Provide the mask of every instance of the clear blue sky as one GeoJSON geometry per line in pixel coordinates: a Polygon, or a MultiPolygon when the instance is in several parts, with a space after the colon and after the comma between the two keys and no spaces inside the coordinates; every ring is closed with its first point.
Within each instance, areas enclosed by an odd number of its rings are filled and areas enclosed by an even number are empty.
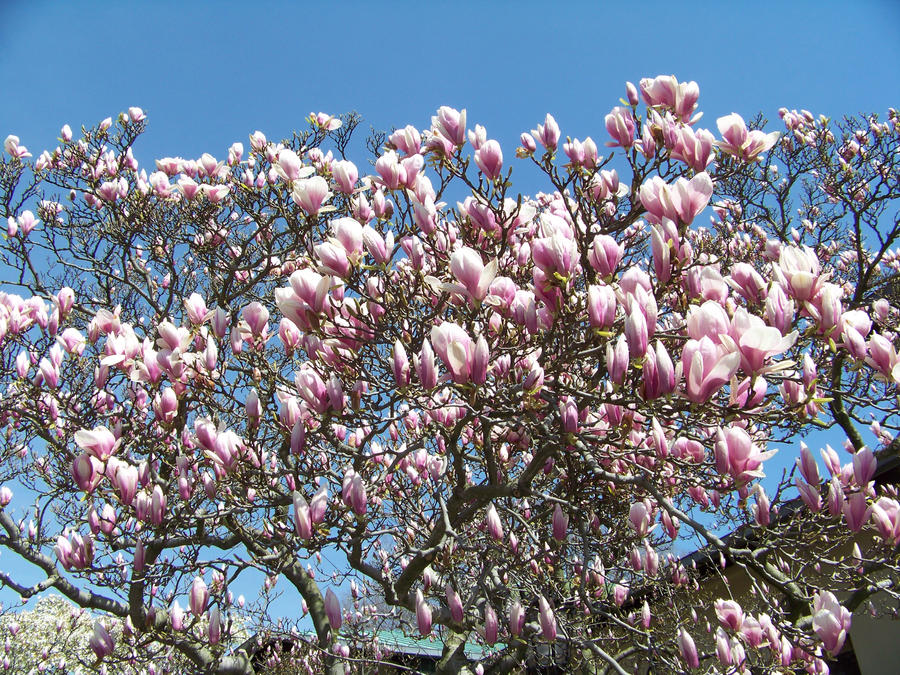
{"type": "Polygon", "coordinates": [[[734,111],[748,117],[761,110],[772,120],[782,105],[834,116],[856,111],[879,112],[900,104],[900,6],[897,0],[712,2],[606,2],[293,2],[56,2],[3,0],[0,11],[0,134],[17,133],[32,152],[55,146],[60,125],[92,124],[136,104],[149,113],[150,129],[136,150],[142,164],[162,155],[198,156],[205,151],[223,157],[227,146],[258,128],[274,139],[288,136],[310,111],[343,112],[355,109],[379,130],[409,124],[425,128],[438,105],[468,108],[470,125],[480,121],[502,143],[509,158],[519,135],[552,111],[566,135],[606,140],[602,119],[624,93],[623,81],[669,73],[700,83],[703,125],[715,130],[715,118],[734,111]]]}
{"type": "Polygon", "coordinates": [[[703,126],[715,130],[715,118],[735,111],[750,119],[759,110],[772,120],[781,106],[834,116],[857,112],[883,112],[900,104],[900,6],[898,0],[709,2],[598,2],[325,2],[174,2],[61,2],[0,0],[0,139],[15,132],[35,156],[53,146],[64,122],[77,130],[135,105],[149,113],[149,131],[135,149],[143,166],[164,155],[196,157],[206,151],[223,158],[229,145],[259,128],[270,138],[288,137],[310,111],[336,113],[357,110],[377,130],[410,124],[424,129],[440,104],[468,109],[469,127],[479,122],[502,144],[509,162],[519,135],[553,112],[565,135],[606,140],[603,118],[624,94],[624,81],[665,74],[699,82],[703,126]]]}

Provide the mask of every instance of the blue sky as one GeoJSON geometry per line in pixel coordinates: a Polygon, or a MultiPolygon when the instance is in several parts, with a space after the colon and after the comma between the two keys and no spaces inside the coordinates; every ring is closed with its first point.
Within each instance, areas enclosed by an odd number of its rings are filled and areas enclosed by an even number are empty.
{"type": "Polygon", "coordinates": [[[358,111],[378,130],[410,124],[425,128],[438,105],[468,108],[470,125],[479,122],[511,152],[520,132],[530,129],[552,111],[566,135],[606,140],[602,119],[624,93],[623,81],[669,73],[700,83],[703,124],[715,130],[715,118],[736,111],[748,118],[760,110],[773,120],[780,106],[803,108],[833,116],[858,111],[875,112],[900,103],[900,3],[888,0],[844,2],[644,2],[627,9],[624,3],[582,2],[293,2],[45,2],[39,1],[0,4],[0,134],[16,133],[32,151],[53,147],[63,122],[76,129],[137,104],[149,113],[150,129],[136,150],[144,163],[164,154],[197,157],[205,151],[223,157],[227,146],[258,128],[274,139],[288,136],[310,111],[358,111]]]}
{"type": "Polygon", "coordinates": [[[735,111],[750,119],[760,110],[772,121],[781,105],[834,116],[858,112],[883,112],[900,102],[900,2],[863,0],[852,2],[643,2],[627,9],[624,3],[582,2],[324,2],[51,2],[0,2],[0,138],[15,132],[34,155],[55,146],[61,124],[90,125],[135,105],[149,113],[149,130],[135,150],[142,165],[167,154],[194,158],[206,151],[223,158],[229,145],[259,128],[271,138],[288,137],[310,111],[336,113],[357,110],[376,130],[411,124],[424,129],[440,104],[468,109],[469,127],[479,122],[502,144],[509,162],[520,133],[531,129],[552,111],[565,135],[606,142],[603,118],[624,94],[624,81],[670,73],[700,83],[700,107],[707,115],[699,125],[715,129],[715,118],[735,111]]]}

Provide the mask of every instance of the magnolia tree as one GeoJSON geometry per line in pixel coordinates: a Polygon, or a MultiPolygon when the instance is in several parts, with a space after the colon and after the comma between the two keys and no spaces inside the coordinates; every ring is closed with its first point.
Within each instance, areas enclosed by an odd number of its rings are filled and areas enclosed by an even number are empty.
{"type": "MultiPolygon", "coordinates": [[[[120,638],[122,624],[114,619],[94,617],[90,611],[76,606],[59,595],[51,593],[42,596],[31,610],[7,614],[0,619],[0,629],[4,638],[3,655],[0,659],[4,673],[47,673],[70,674],[95,672],[97,664],[96,647],[109,640],[119,657],[127,657],[128,644],[120,638]]],[[[190,669],[190,664],[183,656],[176,655],[163,665],[148,670],[158,673],[168,672],[182,673],[190,669]]]]}
{"type": "Polygon", "coordinates": [[[133,671],[178,654],[204,672],[249,673],[288,658],[312,672],[338,672],[386,655],[373,637],[382,608],[399,608],[393,620],[444,645],[439,671],[508,672],[530,665],[620,673],[637,668],[824,672],[845,643],[853,613],[874,594],[897,598],[900,507],[894,486],[875,480],[881,458],[897,453],[898,324],[900,124],[896,111],[837,122],[783,109],[779,131],[764,132],[735,113],[716,120],[717,133],[698,126],[698,86],[663,76],[640,81],[607,116],[601,140],[565,138],[551,115],[508,153],[478,125],[468,130],[465,112],[442,107],[424,131],[410,126],[371,140],[372,171],[345,158],[356,117],[309,116],[309,129],[279,143],[258,132],[228,148],[227,157],[165,158],[143,170],[131,148],[147,124],[140,108],[77,134],[63,126],[60,146],[34,158],[16,136],[8,136],[0,175],[6,291],[0,295],[0,348],[2,352],[0,546],[24,563],[0,573],[3,586],[26,599],[53,589],[99,617],[91,646],[98,662],[133,671]],[[754,599],[698,600],[703,571],[679,558],[698,546],[747,572],[754,599]],[[308,611],[315,636],[310,645],[293,625],[267,623],[265,606],[234,599],[257,574],[297,596],[297,620],[308,611]],[[513,191],[511,154],[540,171],[544,190],[529,198],[513,191]],[[821,465],[799,438],[812,429],[831,429],[848,455],[825,448],[821,465]],[[785,473],[762,484],[766,462],[777,450],[785,473]],[[234,640],[234,626],[253,624],[255,639],[234,640]],[[463,649],[476,643],[486,648],[474,663],[463,649]]]}

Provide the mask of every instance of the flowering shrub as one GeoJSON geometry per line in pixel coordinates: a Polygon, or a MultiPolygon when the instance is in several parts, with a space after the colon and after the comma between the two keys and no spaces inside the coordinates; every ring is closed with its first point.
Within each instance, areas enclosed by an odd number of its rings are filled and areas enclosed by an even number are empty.
{"type": "MultiPolygon", "coordinates": [[[[602,140],[565,138],[551,114],[507,154],[482,126],[467,127],[466,112],[442,107],[425,130],[409,126],[377,139],[371,175],[344,155],[357,118],[310,115],[308,130],[278,144],[258,132],[228,148],[226,158],[163,158],[142,169],[131,149],[147,121],[138,107],[77,136],[64,126],[60,146],[33,159],[18,137],[8,136],[0,172],[8,288],[0,297],[0,345],[3,371],[0,544],[45,575],[33,586],[3,572],[2,584],[27,598],[53,587],[76,604],[123,620],[145,644],[165,645],[209,672],[253,672],[261,663],[226,639],[246,609],[231,591],[253,569],[297,593],[314,626],[318,647],[299,659],[310,672],[342,672],[351,651],[341,636],[376,624],[371,596],[406,611],[408,630],[444,641],[440,671],[504,672],[547,657],[572,671],[588,660],[618,671],[645,662],[669,673],[712,665],[820,669],[842,647],[854,611],[876,590],[895,594],[900,509],[894,489],[875,480],[880,457],[896,454],[898,277],[900,131],[896,112],[833,123],[804,111],[780,111],[782,129],[764,133],[734,113],[717,120],[719,135],[699,127],[698,85],[663,76],[626,87],[627,103],[610,111],[602,140]],[[701,574],[675,556],[688,540],[748,570],[758,606],[686,600],[701,574]],[[829,448],[822,453],[830,484],[799,437],[814,427],[846,436],[847,463],[829,448]],[[545,190],[530,198],[512,191],[513,156],[542,170],[545,190]],[[798,459],[799,472],[761,485],[774,452],[798,459]],[[716,652],[702,648],[696,610],[721,619],[716,652]],[[466,641],[495,646],[476,664],[465,664],[466,641]],[[834,553],[814,560],[796,553],[811,546],[834,553]],[[343,581],[353,580],[352,605],[340,600],[343,581]],[[743,525],[744,539],[722,537],[743,525]]],[[[89,645],[100,660],[116,661],[118,633],[103,631],[89,645]]]]}

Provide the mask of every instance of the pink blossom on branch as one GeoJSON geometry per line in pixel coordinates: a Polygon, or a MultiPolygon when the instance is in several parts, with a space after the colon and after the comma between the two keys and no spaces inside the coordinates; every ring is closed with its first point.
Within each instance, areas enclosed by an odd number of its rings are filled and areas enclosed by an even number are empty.
{"type": "Polygon", "coordinates": [[[742,117],[736,113],[717,119],[717,124],[719,131],[723,136],[723,140],[717,143],[718,147],[728,154],[747,162],[757,161],[762,153],[766,152],[772,148],[780,137],[780,132],[772,132],[768,134],[758,130],[748,130],[742,117]]]}
{"type": "Polygon", "coordinates": [[[656,175],[642,185],[640,191],[640,200],[652,218],[658,222],[665,218],[684,224],[690,224],[699,213],[705,209],[713,192],[713,182],[705,171],[690,179],[680,178],[672,186],[656,175]]]}

